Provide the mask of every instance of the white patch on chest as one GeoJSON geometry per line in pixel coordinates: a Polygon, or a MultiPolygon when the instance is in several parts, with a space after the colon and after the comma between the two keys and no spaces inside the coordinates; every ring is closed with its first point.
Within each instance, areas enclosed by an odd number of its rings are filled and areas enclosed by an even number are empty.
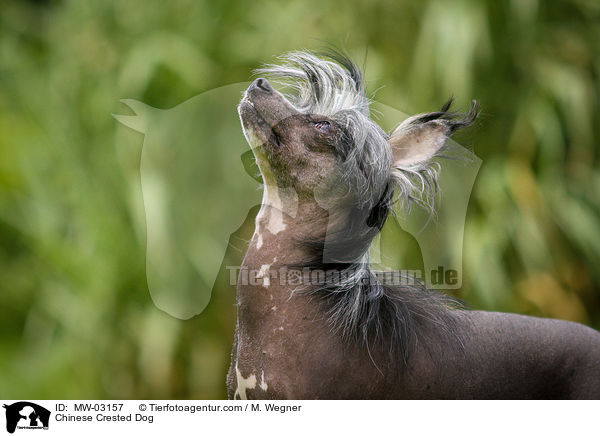
{"type": "MultiPolygon", "coordinates": [[[[252,389],[256,388],[257,380],[255,374],[250,374],[248,378],[244,378],[238,368],[237,363],[235,368],[236,372],[237,387],[234,396],[234,400],[238,395],[241,400],[247,400],[246,389],[252,389]]],[[[263,372],[263,383],[264,381],[264,370],[263,372]]],[[[261,387],[262,389],[262,382],[261,387]]]]}
{"type": "MultiPolygon", "coordinates": [[[[296,192],[291,188],[282,189],[269,184],[265,184],[261,210],[257,216],[257,229],[259,220],[265,222],[266,229],[272,234],[275,235],[285,230],[287,226],[284,222],[284,212],[290,216],[295,217],[297,213],[298,203],[298,197],[296,192]]],[[[262,247],[262,238],[260,244],[262,247]]]]}
{"type": "Polygon", "coordinates": [[[267,391],[268,387],[267,383],[265,382],[264,371],[264,370],[262,371],[260,387],[263,391],[267,391]]]}
{"type": "Polygon", "coordinates": [[[266,265],[262,265],[256,276],[257,279],[262,277],[263,281],[263,287],[267,288],[270,284],[270,268],[271,264],[264,264],[266,265]]]}
{"type": "Polygon", "coordinates": [[[245,134],[254,154],[263,179],[264,186],[262,206],[256,218],[257,230],[259,221],[264,221],[268,231],[275,235],[287,228],[284,222],[284,212],[292,217],[296,217],[298,206],[298,196],[296,192],[293,188],[278,188],[276,178],[265,152],[260,145],[261,141],[252,130],[243,129],[245,134]]]}

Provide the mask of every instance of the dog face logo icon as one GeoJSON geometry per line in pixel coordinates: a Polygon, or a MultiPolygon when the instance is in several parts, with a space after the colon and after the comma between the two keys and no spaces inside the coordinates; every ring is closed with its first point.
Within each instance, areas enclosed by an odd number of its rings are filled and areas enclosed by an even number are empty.
{"type": "Polygon", "coordinates": [[[50,416],[51,412],[43,407],[31,402],[21,401],[23,402],[17,402],[10,405],[2,405],[6,410],[6,428],[9,433],[14,433],[15,429],[48,429],[50,416]]]}

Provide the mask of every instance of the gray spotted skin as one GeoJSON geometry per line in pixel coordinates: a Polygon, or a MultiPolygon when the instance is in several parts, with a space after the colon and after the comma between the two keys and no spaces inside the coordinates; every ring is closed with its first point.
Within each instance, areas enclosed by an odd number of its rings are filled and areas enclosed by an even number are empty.
{"type": "Polygon", "coordinates": [[[257,79],[247,90],[238,109],[246,139],[253,150],[264,181],[263,203],[256,218],[255,231],[243,262],[244,269],[255,273],[256,280],[239,280],[237,291],[238,320],[227,383],[230,399],[296,399],[525,398],[600,398],[600,333],[576,323],[508,314],[463,310],[459,304],[418,284],[407,286],[388,286],[375,279],[368,262],[368,248],[387,217],[392,203],[398,199],[408,209],[413,203],[433,211],[439,169],[430,160],[444,149],[448,137],[458,129],[470,125],[478,114],[476,103],[466,115],[450,111],[450,102],[439,111],[410,117],[388,135],[369,116],[369,104],[360,70],[345,56],[334,52],[325,57],[298,51],[284,56],[279,64],[266,66],[261,72],[288,86],[289,94],[281,94],[265,79],[257,79]],[[301,268],[346,272],[345,280],[303,284],[271,273],[283,267],[295,272],[301,268]]]}

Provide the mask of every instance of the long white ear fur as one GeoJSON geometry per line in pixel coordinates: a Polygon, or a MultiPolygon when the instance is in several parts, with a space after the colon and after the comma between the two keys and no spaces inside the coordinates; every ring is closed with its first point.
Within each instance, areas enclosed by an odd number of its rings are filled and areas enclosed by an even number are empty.
{"type": "Polygon", "coordinates": [[[393,163],[392,176],[396,183],[401,200],[405,203],[406,208],[410,208],[411,203],[416,202],[432,213],[434,209],[434,199],[438,189],[438,177],[439,165],[432,163],[432,159],[443,149],[449,137],[459,129],[471,125],[479,114],[479,106],[475,100],[467,113],[452,112],[448,111],[454,99],[450,99],[439,111],[416,115],[407,119],[396,128],[388,139],[393,155],[393,163]]]}

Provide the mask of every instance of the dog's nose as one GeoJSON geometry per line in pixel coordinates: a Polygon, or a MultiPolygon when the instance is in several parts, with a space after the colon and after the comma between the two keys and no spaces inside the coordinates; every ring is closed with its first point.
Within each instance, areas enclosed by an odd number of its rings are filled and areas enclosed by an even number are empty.
{"type": "Polygon", "coordinates": [[[269,92],[269,93],[273,91],[273,89],[269,82],[265,79],[263,78],[258,78],[252,83],[251,88],[257,88],[265,92],[269,92]]]}

